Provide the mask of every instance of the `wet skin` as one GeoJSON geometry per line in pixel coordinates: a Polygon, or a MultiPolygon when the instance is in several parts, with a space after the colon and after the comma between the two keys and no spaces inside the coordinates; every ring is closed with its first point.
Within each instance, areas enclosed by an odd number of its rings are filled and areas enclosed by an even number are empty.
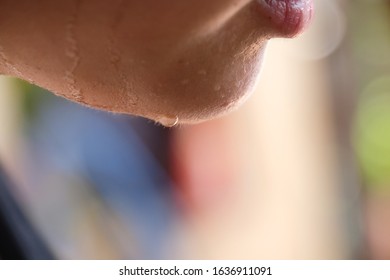
{"type": "MultiPolygon", "coordinates": [[[[169,125],[175,122],[177,117],[180,123],[192,123],[216,117],[234,109],[249,96],[257,80],[264,51],[268,40],[274,37],[293,37],[303,29],[308,13],[301,17],[294,14],[286,19],[265,11],[264,5],[276,6],[272,0],[129,0],[75,0],[69,1],[31,0],[0,0],[0,73],[25,79],[50,90],[56,94],[85,105],[110,111],[143,116],[169,125]],[[286,25],[282,20],[291,22],[286,25]]],[[[293,2],[289,7],[299,7],[301,0],[279,0],[293,2]]],[[[290,9],[281,7],[282,14],[288,14],[290,9]]]]}

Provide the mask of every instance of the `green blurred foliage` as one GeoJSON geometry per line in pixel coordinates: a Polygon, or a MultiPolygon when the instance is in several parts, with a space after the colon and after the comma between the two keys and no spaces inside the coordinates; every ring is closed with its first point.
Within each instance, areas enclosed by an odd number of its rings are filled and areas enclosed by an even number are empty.
{"type": "Polygon", "coordinates": [[[15,93],[20,95],[20,102],[21,110],[23,114],[24,120],[23,124],[28,125],[32,124],[35,120],[40,111],[42,106],[44,106],[48,103],[50,98],[52,98],[52,94],[48,91],[35,85],[29,83],[23,80],[15,78],[12,78],[13,87],[15,88],[15,93]]]}
{"type": "Polygon", "coordinates": [[[383,190],[390,191],[390,75],[376,79],[369,85],[368,85],[361,96],[357,114],[355,136],[355,146],[363,174],[369,189],[383,190]]]}
{"type": "Polygon", "coordinates": [[[351,3],[351,15],[350,24],[352,49],[356,68],[358,90],[359,94],[358,98],[359,104],[355,121],[355,128],[353,139],[365,186],[370,191],[380,191],[390,192],[390,2],[386,0],[369,1],[363,0],[358,0],[351,3]]]}

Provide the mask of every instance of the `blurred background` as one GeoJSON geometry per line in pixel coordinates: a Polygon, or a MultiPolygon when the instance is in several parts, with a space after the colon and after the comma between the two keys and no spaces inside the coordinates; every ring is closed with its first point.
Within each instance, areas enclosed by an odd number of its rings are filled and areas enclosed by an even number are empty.
{"type": "Polygon", "coordinates": [[[269,45],[261,78],[256,91],[246,104],[229,116],[198,125],[167,129],[145,119],[91,110],[57,97],[44,90],[17,79],[0,76],[0,157],[3,168],[15,186],[10,190],[27,217],[55,258],[66,259],[390,259],[390,0],[317,0],[315,22],[304,35],[294,40],[273,40],[269,45]]]}

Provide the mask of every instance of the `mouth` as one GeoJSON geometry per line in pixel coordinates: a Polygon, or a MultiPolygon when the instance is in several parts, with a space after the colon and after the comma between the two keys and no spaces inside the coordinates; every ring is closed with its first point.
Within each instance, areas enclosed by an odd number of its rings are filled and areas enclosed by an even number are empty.
{"type": "Polygon", "coordinates": [[[263,13],[270,19],[273,24],[281,34],[285,37],[293,37],[297,35],[303,31],[309,24],[313,14],[313,0],[257,0],[261,11],[263,13]]]}

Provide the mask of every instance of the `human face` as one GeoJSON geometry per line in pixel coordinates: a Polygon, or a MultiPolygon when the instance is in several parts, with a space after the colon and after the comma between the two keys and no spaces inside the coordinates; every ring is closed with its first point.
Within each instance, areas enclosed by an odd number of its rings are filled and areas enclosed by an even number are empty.
{"type": "MultiPolygon", "coordinates": [[[[178,120],[182,123],[191,123],[213,118],[230,111],[245,100],[252,90],[257,79],[267,41],[274,37],[293,37],[304,29],[312,14],[312,0],[119,0],[94,0],[54,1],[45,0],[37,1],[19,0],[19,6],[11,14],[24,18],[24,21],[13,21],[9,14],[6,19],[13,30],[8,36],[9,42],[16,39],[22,47],[14,51],[5,43],[4,47],[9,73],[31,80],[37,84],[71,100],[93,107],[116,112],[140,115],[157,121],[169,126],[178,120]]],[[[9,1],[8,6],[16,5],[14,1],[9,1]]]]}

